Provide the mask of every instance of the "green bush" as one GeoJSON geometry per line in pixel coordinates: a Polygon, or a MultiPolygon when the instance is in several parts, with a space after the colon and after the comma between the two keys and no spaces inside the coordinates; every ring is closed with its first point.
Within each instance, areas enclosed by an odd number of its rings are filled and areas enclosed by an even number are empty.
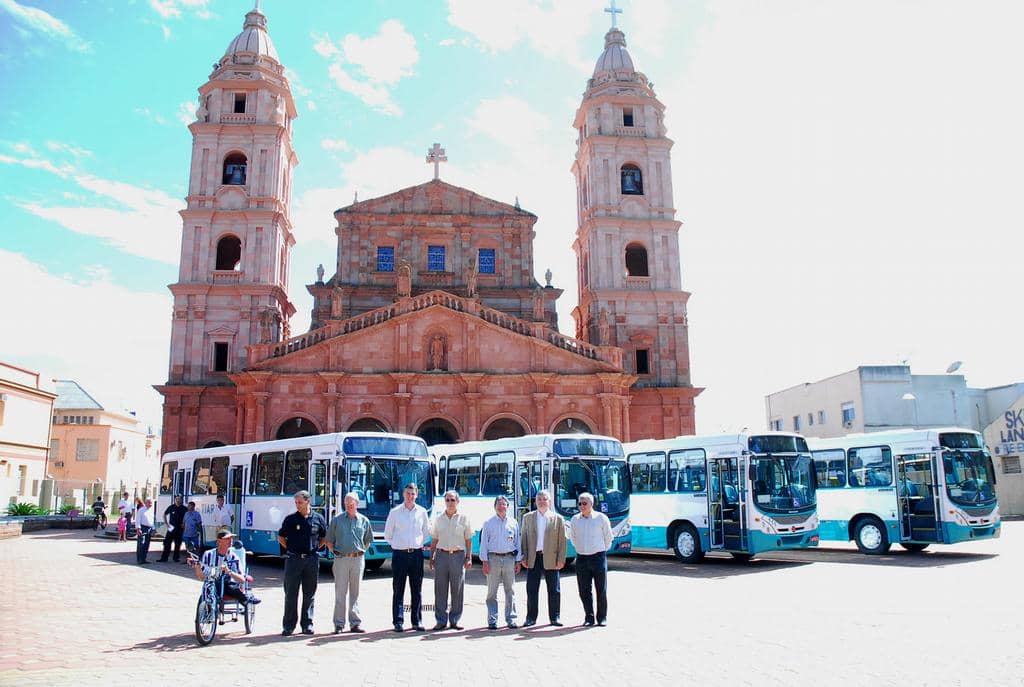
{"type": "Polygon", "coordinates": [[[7,515],[12,516],[28,516],[45,514],[45,511],[36,505],[31,503],[11,503],[7,509],[7,515]]]}
{"type": "Polygon", "coordinates": [[[72,503],[65,503],[55,512],[62,515],[67,514],[73,510],[80,510],[72,503]]]}

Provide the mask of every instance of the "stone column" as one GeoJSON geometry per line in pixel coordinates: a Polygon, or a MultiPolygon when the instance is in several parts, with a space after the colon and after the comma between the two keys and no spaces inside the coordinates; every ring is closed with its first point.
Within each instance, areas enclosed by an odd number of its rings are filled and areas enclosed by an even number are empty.
{"type": "Polygon", "coordinates": [[[235,439],[235,443],[238,444],[244,443],[246,414],[245,399],[239,396],[236,396],[236,418],[235,439]]]}
{"type": "Polygon", "coordinates": [[[395,400],[397,411],[398,422],[397,433],[409,433],[408,416],[408,408],[413,394],[400,392],[392,394],[395,400]]]}
{"type": "Polygon", "coordinates": [[[613,423],[613,408],[614,402],[611,394],[603,393],[599,395],[603,409],[603,417],[604,425],[600,433],[610,436],[615,436],[616,432],[613,423]]]}
{"type": "Polygon", "coordinates": [[[269,393],[263,392],[258,392],[253,394],[256,406],[255,411],[255,425],[254,429],[255,435],[255,441],[266,441],[266,429],[265,425],[266,419],[266,403],[269,397],[269,393]]]}
{"type": "Polygon", "coordinates": [[[463,394],[466,404],[467,410],[466,433],[466,441],[475,441],[479,440],[479,401],[481,394],[477,392],[467,392],[463,394]]]}
{"type": "Polygon", "coordinates": [[[547,430],[546,402],[550,395],[547,393],[533,393],[534,407],[534,433],[545,433],[547,430]]]}
{"type": "Polygon", "coordinates": [[[628,397],[624,397],[621,402],[622,410],[622,434],[621,441],[625,443],[632,441],[631,436],[630,416],[629,414],[631,401],[628,397]]]}

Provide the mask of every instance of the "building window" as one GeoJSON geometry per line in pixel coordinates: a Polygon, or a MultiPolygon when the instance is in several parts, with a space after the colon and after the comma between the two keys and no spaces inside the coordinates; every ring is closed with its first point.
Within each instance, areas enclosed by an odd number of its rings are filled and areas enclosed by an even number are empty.
{"type": "Polygon", "coordinates": [[[228,343],[224,342],[214,342],[214,350],[213,371],[224,372],[228,371],[228,343]]]}
{"type": "Polygon", "coordinates": [[[478,254],[478,272],[481,274],[495,274],[495,249],[479,249],[478,254]]]}
{"type": "Polygon", "coordinates": [[[819,410],[818,413],[818,424],[823,426],[826,422],[826,415],[824,410],[819,410]]]}
{"type": "Polygon", "coordinates": [[[632,243],[627,246],[625,252],[625,265],[628,276],[638,276],[645,277],[649,276],[648,256],[645,247],[640,244],[632,243]]]}
{"type": "Polygon", "coordinates": [[[246,185],[247,159],[244,154],[236,152],[226,156],[223,167],[222,184],[227,185],[246,185]]]}
{"type": "Polygon", "coordinates": [[[233,112],[239,114],[244,114],[246,111],[247,94],[243,92],[236,92],[234,95],[234,107],[233,112]]]}
{"type": "Polygon", "coordinates": [[[793,429],[794,432],[799,432],[801,429],[801,417],[798,415],[792,417],[793,429]]]}
{"type": "Polygon", "coordinates": [[[783,431],[783,421],[780,417],[780,419],[772,419],[770,422],[770,431],[783,431]]]}
{"type": "Polygon", "coordinates": [[[18,496],[25,496],[26,494],[27,479],[28,467],[24,465],[20,465],[18,468],[19,477],[18,478],[18,496]]]}
{"type": "Polygon", "coordinates": [[[76,447],[75,460],[81,462],[91,462],[98,461],[99,453],[99,443],[97,439],[90,439],[80,438],[76,440],[76,447]]]}
{"type": "Polygon", "coordinates": [[[814,414],[812,413],[808,413],[807,417],[808,427],[815,425],[814,424],[814,414]]]}
{"type": "Polygon", "coordinates": [[[1021,469],[1020,456],[1006,456],[1002,458],[1002,474],[1019,474],[1023,471],[1021,469]]]}
{"type": "Polygon", "coordinates": [[[635,351],[636,373],[643,375],[650,374],[650,370],[649,349],[638,349],[635,351]]]}
{"type": "Polygon", "coordinates": [[[631,107],[623,107],[623,127],[633,127],[634,123],[633,108],[631,107]]]}
{"type": "Polygon", "coordinates": [[[51,439],[50,444],[49,459],[51,462],[59,460],[60,452],[60,439],[51,439]]]}
{"type": "Polygon", "coordinates": [[[395,265],[394,264],[394,247],[384,246],[377,246],[377,266],[376,268],[378,272],[394,272],[395,265]]]}
{"type": "Polygon", "coordinates": [[[428,261],[427,270],[433,272],[444,272],[446,263],[445,258],[445,246],[428,246],[428,261]]]}
{"type": "Polygon", "coordinates": [[[841,405],[842,422],[844,425],[848,425],[852,424],[856,416],[855,413],[855,407],[853,402],[846,402],[841,405]]]}
{"type": "Polygon", "coordinates": [[[625,195],[643,195],[642,175],[640,170],[636,165],[628,164],[621,167],[621,193],[625,195]]]}
{"type": "Polygon", "coordinates": [[[215,269],[225,271],[236,271],[240,268],[241,248],[241,242],[239,238],[231,235],[226,235],[219,239],[217,244],[216,255],[215,269]]]}

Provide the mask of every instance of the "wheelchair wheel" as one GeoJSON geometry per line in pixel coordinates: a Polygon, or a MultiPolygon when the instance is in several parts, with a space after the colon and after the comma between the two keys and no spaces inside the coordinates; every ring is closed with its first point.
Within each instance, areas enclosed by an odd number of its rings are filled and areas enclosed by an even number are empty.
{"type": "Polygon", "coordinates": [[[195,633],[198,643],[204,646],[213,641],[217,630],[218,620],[218,616],[216,602],[208,598],[206,594],[201,595],[197,604],[195,623],[195,633]]]}
{"type": "Polygon", "coordinates": [[[253,632],[255,619],[255,604],[251,603],[246,603],[244,610],[244,622],[246,634],[250,634],[253,632]]]}

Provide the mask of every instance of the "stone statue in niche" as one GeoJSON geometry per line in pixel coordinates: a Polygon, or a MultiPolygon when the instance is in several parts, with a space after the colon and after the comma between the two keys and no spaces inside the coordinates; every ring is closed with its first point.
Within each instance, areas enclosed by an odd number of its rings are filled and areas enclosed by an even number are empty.
{"type": "Polygon", "coordinates": [[[545,280],[545,288],[552,288],[552,280],[553,276],[552,272],[549,267],[544,274],[545,280]]]}
{"type": "Polygon", "coordinates": [[[466,268],[465,279],[467,293],[467,297],[472,298],[477,295],[477,278],[478,274],[475,259],[470,258],[466,268]]]}
{"type": "Polygon", "coordinates": [[[317,282],[318,284],[323,283],[323,279],[325,272],[323,264],[319,264],[316,270],[317,282]]]}
{"type": "Polygon", "coordinates": [[[446,350],[445,339],[441,334],[435,334],[430,341],[428,353],[429,357],[429,370],[446,370],[447,368],[445,357],[446,350]]]}
{"type": "Polygon", "coordinates": [[[207,100],[208,96],[200,96],[199,101],[199,105],[195,113],[196,120],[200,122],[207,122],[208,120],[207,100]]]}
{"type": "Polygon", "coordinates": [[[274,333],[276,321],[276,317],[274,311],[270,309],[266,309],[261,313],[260,320],[260,343],[272,343],[274,340],[274,333]]]}
{"type": "Polygon", "coordinates": [[[409,297],[411,294],[411,267],[407,261],[403,260],[398,269],[396,284],[397,284],[397,292],[399,297],[409,297]]]}
{"type": "Polygon", "coordinates": [[[598,344],[604,346],[610,345],[610,337],[611,339],[610,326],[607,311],[604,307],[600,312],[598,320],[599,340],[598,344]]]}
{"type": "Polygon", "coordinates": [[[273,122],[279,125],[284,125],[286,112],[285,100],[280,94],[274,94],[273,99],[274,109],[272,117],[273,117],[273,122]]]}
{"type": "Polygon", "coordinates": [[[543,291],[539,286],[534,290],[533,297],[533,320],[537,322],[541,322],[545,320],[545,304],[543,291]]]}

